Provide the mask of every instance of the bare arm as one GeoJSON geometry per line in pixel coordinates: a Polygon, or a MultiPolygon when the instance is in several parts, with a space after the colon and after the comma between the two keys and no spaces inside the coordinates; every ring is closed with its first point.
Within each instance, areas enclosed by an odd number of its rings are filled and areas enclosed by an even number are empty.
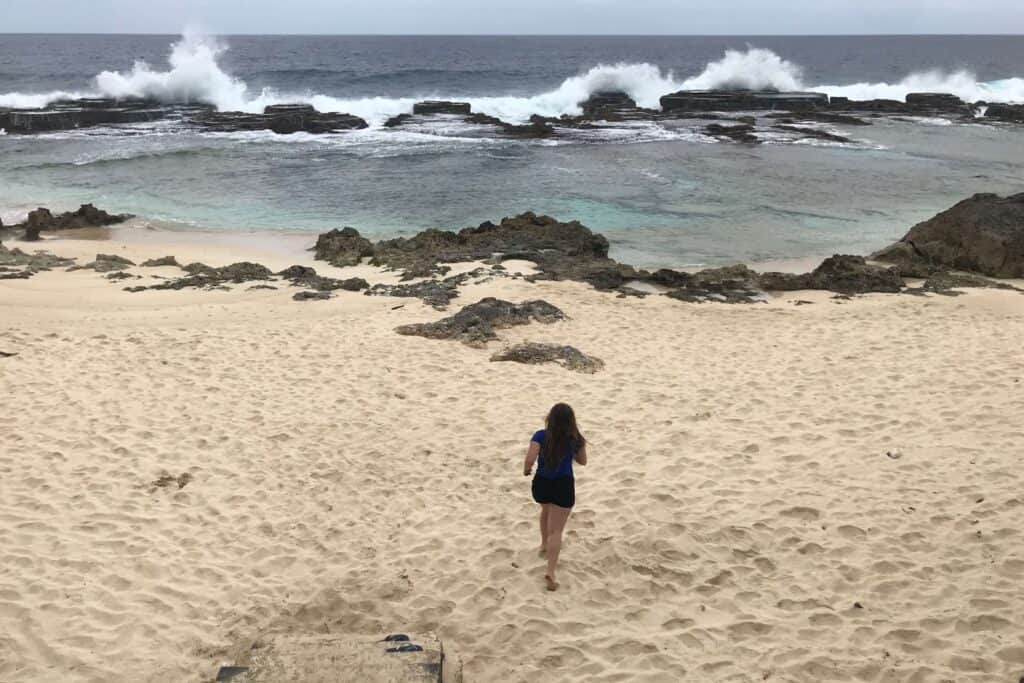
{"type": "Polygon", "coordinates": [[[576,463],[583,466],[587,465],[587,452],[585,444],[574,454],[574,459],[576,463]]]}
{"type": "Polygon", "coordinates": [[[533,468],[538,458],[540,450],[540,444],[531,440],[525,459],[523,472],[524,476],[530,476],[533,468]]]}

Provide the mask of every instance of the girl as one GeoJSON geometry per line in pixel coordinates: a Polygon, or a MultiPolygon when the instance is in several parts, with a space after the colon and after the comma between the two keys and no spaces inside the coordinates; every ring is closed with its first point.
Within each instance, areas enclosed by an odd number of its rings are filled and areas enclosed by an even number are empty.
{"type": "Polygon", "coordinates": [[[586,442],[578,429],[573,409],[565,403],[559,403],[552,407],[547,417],[545,429],[537,431],[532,437],[524,464],[524,476],[529,476],[536,462],[537,468],[532,485],[533,499],[541,505],[540,520],[541,545],[540,556],[547,555],[547,571],[545,579],[549,591],[557,590],[556,569],[562,542],[562,534],[575,502],[575,492],[573,472],[573,462],[583,465],[587,464],[586,442]]]}

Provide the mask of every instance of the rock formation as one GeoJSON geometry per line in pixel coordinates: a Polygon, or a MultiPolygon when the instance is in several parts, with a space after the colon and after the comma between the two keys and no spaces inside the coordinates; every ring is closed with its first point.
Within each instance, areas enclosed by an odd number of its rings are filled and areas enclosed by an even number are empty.
{"type": "Polygon", "coordinates": [[[894,264],[904,276],[922,277],[944,268],[976,272],[990,277],[1013,278],[1024,277],[1024,192],[1004,198],[994,194],[977,194],[928,220],[916,225],[898,242],[872,255],[872,259],[894,264]]]}
{"type": "Polygon", "coordinates": [[[326,113],[317,111],[312,105],[301,104],[267,106],[262,114],[251,114],[239,112],[220,112],[209,110],[201,112],[192,118],[193,123],[205,129],[228,132],[268,130],[278,134],[291,134],[299,132],[321,134],[368,128],[367,122],[359,117],[343,113],[326,113]]]}
{"type": "Polygon", "coordinates": [[[396,330],[399,334],[421,336],[432,339],[454,339],[471,346],[481,347],[498,338],[495,330],[514,326],[527,324],[533,321],[548,323],[556,322],[567,318],[562,311],[549,303],[539,300],[517,304],[489,297],[467,306],[454,315],[435,322],[399,326],[396,330]]]}
{"type": "Polygon", "coordinates": [[[371,242],[359,234],[354,228],[346,227],[341,229],[335,229],[320,235],[314,247],[315,259],[326,261],[332,265],[342,267],[358,265],[363,258],[373,256],[374,248],[371,242]]]}
{"type": "Polygon", "coordinates": [[[516,345],[494,354],[490,357],[491,362],[508,361],[530,364],[556,363],[567,369],[577,372],[588,374],[595,373],[604,367],[604,363],[599,359],[585,354],[574,347],[554,344],[526,342],[516,345]]]}

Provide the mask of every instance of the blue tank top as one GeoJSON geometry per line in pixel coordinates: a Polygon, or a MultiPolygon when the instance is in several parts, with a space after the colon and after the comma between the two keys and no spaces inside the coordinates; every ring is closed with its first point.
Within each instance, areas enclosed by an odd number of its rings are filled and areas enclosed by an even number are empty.
{"type": "MultiPolygon", "coordinates": [[[[557,470],[553,471],[546,469],[543,462],[543,453],[538,459],[537,463],[536,476],[548,479],[552,479],[566,477],[573,477],[573,450],[571,445],[558,465],[557,470]]],[[[535,432],[531,441],[540,444],[543,452],[543,445],[545,444],[546,433],[544,429],[535,432]]]]}

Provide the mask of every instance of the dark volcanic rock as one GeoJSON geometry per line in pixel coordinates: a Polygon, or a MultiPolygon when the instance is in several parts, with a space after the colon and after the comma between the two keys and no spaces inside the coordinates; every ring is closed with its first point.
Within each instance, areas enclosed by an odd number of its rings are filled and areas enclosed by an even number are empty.
{"type": "Polygon", "coordinates": [[[988,279],[974,274],[943,272],[931,274],[918,289],[906,289],[906,293],[934,293],[953,296],[963,293],[956,290],[971,288],[988,288],[1017,291],[1024,293],[1023,290],[1007,283],[988,279]]]}
{"type": "Polygon", "coordinates": [[[143,267],[165,267],[169,266],[176,267],[181,267],[180,265],[174,256],[159,257],[161,258],[147,260],[140,264],[143,267]]]}
{"type": "Polygon", "coordinates": [[[319,235],[314,249],[315,259],[326,261],[332,265],[342,267],[358,265],[364,257],[374,256],[374,246],[370,241],[360,235],[358,231],[350,227],[346,227],[342,229],[334,229],[326,233],[319,235]]]}
{"type": "Polygon", "coordinates": [[[934,111],[943,111],[951,113],[967,113],[969,110],[969,105],[955,95],[947,93],[908,93],[905,99],[907,105],[916,109],[922,109],[934,111]]]}
{"type": "Polygon", "coordinates": [[[454,315],[432,323],[405,325],[395,329],[399,334],[421,336],[433,339],[455,339],[471,346],[482,347],[488,342],[498,338],[495,330],[532,322],[551,323],[566,319],[564,313],[558,308],[540,300],[517,304],[489,297],[465,307],[454,315]]]}
{"type": "Polygon", "coordinates": [[[777,124],[772,127],[778,130],[800,134],[805,139],[815,139],[834,142],[845,143],[853,142],[850,138],[814,128],[784,124],[777,124]]]}
{"type": "Polygon", "coordinates": [[[417,298],[438,310],[446,310],[450,302],[459,295],[458,287],[472,280],[478,282],[484,282],[501,273],[479,268],[472,271],[449,277],[442,280],[432,279],[417,283],[393,285],[378,284],[367,290],[366,295],[417,298]]]}
{"type": "Polygon", "coordinates": [[[400,238],[379,242],[374,249],[373,264],[401,270],[419,267],[426,264],[487,260],[499,254],[498,259],[517,258],[535,261],[542,270],[550,269],[550,274],[555,275],[584,263],[615,264],[607,258],[608,242],[603,236],[595,234],[578,222],[561,223],[553,218],[528,212],[517,216],[503,219],[500,224],[485,222],[474,228],[467,228],[457,233],[432,229],[424,231],[410,238],[400,238]]]}
{"type": "Polygon", "coordinates": [[[186,288],[217,289],[230,289],[227,284],[240,284],[252,281],[266,281],[272,279],[272,272],[264,266],[249,262],[241,262],[218,268],[213,268],[201,263],[192,263],[182,269],[190,274],[186,277],[170,280],[146,287],[142,286],[126,288],[126,291],[139,292],[147,290],[178,290],[186,288]]]}
{"type": "Polygon", "coordinates": [[[124,222],[133,217],[129,214],[112,215],[89,204],[84,204],[74,212],[67,212],[54,216],[50,210],[41,207],[29,213],[26,221],[22,225],[26,232],[26,239],[38,239],[40,232],[95,227],[103,227],[124,222]]]}
{"type": "Polygon", "coordinates": [[[810,282],[814,285],[811,289],[821,289],[846,294],[877,292],[898,293],[905,285],[896,269],[869,264],[862,256],[835,255],[824,260],[810,275],[810,282]]]}
{"type": "Polygon", "coordinates": [[[290,134],[300,132],[320,134],[368,128],[367,122],[360,117],[343,113],[319,112],[311,105],[303,104],[267,106],[262,114],[250,114],[239,112],[221,112],[210,110],[203,110],[192,118],[193,123],[207,129],[228,132],[267,130],[280,134],[290,134]]]}
{"type": "Polygon", "coordinates": [[[791,113],[782,113],[768,114],[767,117],[780,120],[784,123],[793,123],[805,121],[809,121],[841,125],[862,126],[870,126],[874,124],[861,118],[852,115],[828,112],[808,111],[807,112],[791,113]]]}
{"type": "Polygon", "coordinates": [[[586,355],[574,347],[554,344],[526,342],[511,347],[495,354],[490,357],[491,362],[508,361],[529,364],[556,363],[567,369],[577,372],[589,374],[595,373],[604,367],[604,363],[600,359],[586,355]]]}
{"type": "Polygon", "coordinates": [[[828,108],[829,97],[824,93],[735,90],[715,90],[713,91],[681,91],[661,97],[659,101],[664,112],[750,111],[767,111],[774,110],[801,111],[828,108]]]}
{"type": "Polygon", "coordinates": [[[1014,123],[1024,124],[1024,104],[991,104],[987,106],[985,113],[985,118],[1014,123]]]}
{"type": "Polygon", "coordinates": [[[100,253],[96,255],[95,260],[83,266],[73,266],[70,270],[91,269],[97,272],[103,273],[107,273],[115,271],[121,271],[136,265],[133,261],[117,255],[105,254],[100,253]]]}
{"type": "Polygon", "coordinates": [[[847,255],[835,255],[826,259],[812,273],[796,274],[770,272],[761,274],[758,278],[761,288],[767,291],[823,290],[846,294],[859,294],[872,292],[887,293],[899,293],[905,285],[897,269],[870,264],[861,256],[847,255]]]}
{"type": "Polygon", "coordinates": [[[637,104],[627,93],[620,91],[603,91],[591,94],[588,98],[579,104],[585,116],[595,118],[609,113],[614,114],[621,110],[637,110],[637,104]]]}
{"type": "Polygon", "coordinates": [[[764,302],[765,297],[760,289],[757,273],[743,264],[707,269],[692,274],[668,270],[659,270],[650,280],[672,288],[666,295],[671,298],[693,303],[715,302],[730,303],[753,303],[764,302]]]}
{"type": "Polygon", "coordinates": [[[290,280],[293,286],[302,286],[321,292],[329,292],[338,290],[353,291],[358,291],[369,288],[369,284],[364,278],[335,279],[318,275],[314,268],[298,265],[294,265],[278,273],[278,275],[290,280]]]}
{"type": "Polygon", "coordinates": [[[215,276],[217,273],[217,269],[200,262],[193,262],[182,267],[183,270],[191,275],[215,276]]]}
{"type": "Polygon", "coordinates": [[[553,126],[543,119],[536,119],[527,124],[521,125],[516,125],[504,123],[501,128],[501,132],[505,135],[518,138],[546,138],[554,135],[556,131],[553,126]]]}
{"type": "Polygon", "coordinates": [[[384,123],[384,127],[389,128],[398,127],[412,121],[414,118],[412,114],[401,114],[388,118],[384,123]]]}
{"type": "Polygon", "coordinates": [[[255,280],[267,280],[271,279],[272,273],[269,269],[262,265],[249,262],[240,262],[216,269],[216,277],[221,280],[236,283],[236,284],[255,280]]]}
{"type": "Polygon", "coordinates": [[[168,115],[169,110],[149,100],[136,100],[120,101],[109,99],[84,99],[55,102],[43,109],[32,109],[0,111],[0,127],[12,134],[31,134],[115,124],[137,123],[162,119],[168,115]]]}
{"type": "Polygon", "coordinates": [[[26,278],[37,272],[50,270],[56,267],[69,266],[75,264],[75,259],[56,256],[48,252],[39,251],[29,254],[17,248],[10,250],[0,243],[0,266],[22,268],[22,272],[29,275],[13,274],[9,271],[5,279],[26,278]]]}
{"type": "Polygon", "coordinates": [[[302,291],[293,295],[293,300],[299,301],[322,300],[330,299],[332,296],[328,291],[302,291]]]}
{"type": "Polygon", "coordinates": [[[413,104],[413,114],[418,115],[443,114],[460,114],[467,115],[471,113],[471,107],[470,103],[464,102],[438,101],[424,101],[413,104]]]}
{"type": "Polygon", "coordinates": [[[446,310],[451,301],[458,296],[458,286],[456,281],[446,281],[431,280],[423,282],[408,284],[390,285],[376,284],[365,293],[372,296],[385,296],[405,298],[416,298],[433,307],[437,310],[446,310]]]}
{"type": "Polygon", "coordinates": [[[916,225],[897,243],[872,255],[872,259],[896,264],[900,271],[907,273],[927,269],[946,268],[980,273],[991,277],[1014,278],[1024,277],[1024,193],[1003,198],[993,194],[977,194],[928,220],[916,225]]]}
{"type": "Polygon", "coordinates": [[[750,124],[724,125],[716,123],[712,123],[705,127],[705,133],[710,136],[721,138],[727,138],[739,142],[749,144],[758,144],[760,141],[754,133],[754,126],[750,124]]]}

